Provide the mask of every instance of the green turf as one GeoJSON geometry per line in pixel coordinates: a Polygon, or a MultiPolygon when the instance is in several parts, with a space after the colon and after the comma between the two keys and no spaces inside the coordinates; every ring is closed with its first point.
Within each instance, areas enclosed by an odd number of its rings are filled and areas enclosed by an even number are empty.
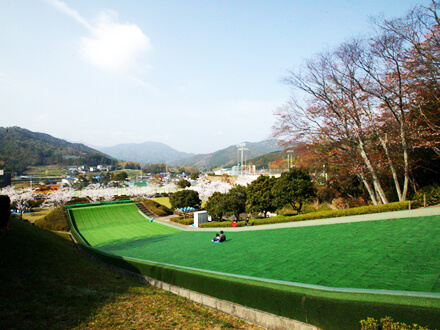
{"type": "Polygon", "coordinates": [[[256,277],[333,287],[377,289],[424,292],[440,292],[440,216],[425,217],[293,228],[262,231],[226,232],[228,239],[225,243],[215,244],[210,241],[214,233],[200,232],[176,232],[171,234],[145,238],[128,242],[110,245],[100,244],[100,250],[118,255],[171,264],[256,277]]]}
{"type": "Polygon", "coordinates": [[[139,211],[135,204],[109,204],[111,205],[77,208],[71,209],[78,229],[82,235],[91,246],[97,247],[105,245],[119,243],[149,237],[165,235],[179,231],[170,227],[164,226],[154,222],[149,222],[149,220],[139,213],[139,211]]]}

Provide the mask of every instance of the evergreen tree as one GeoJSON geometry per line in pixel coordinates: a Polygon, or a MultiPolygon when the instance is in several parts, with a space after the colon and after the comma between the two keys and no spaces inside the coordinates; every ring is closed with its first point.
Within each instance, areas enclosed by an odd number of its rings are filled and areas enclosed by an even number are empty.
{"type": "Polygon", "coordinates": [[[283,206],[289,205],[300,214],[303,203],[311,201],[316,195],[315,189],[309,175],[298,169],[292,168],[290,171],[282,173],[280,177],[276,179],[272,189],[272,192],[274,196],[274,203],[280,210],[283,206]]]}
{"type": "Polygon", "coordinates": [[[213,217],[222,221],[223,216],[226,211],[227,198],[227,194],[218,192],[214,192],[208,199],[205,205],[205,208],[209,215],[213,217]]]}
{"type": "Polygon", "coordinates": [[[263,213],[265,218],[268,212],[272,212],[276,211],[276,206],[274,203],[274,196],[272,190],[275,180],[275,178],[270,176],[260,175],[257,179],[251,182],[248,186],[246,190],[247,197],[246,204],[246,210],[251,213],[254,212],[263,213]]]}
{"type": "Polygon", "coordinates": [[[236,220],[238,220],[241,213],[245,212],[246,208],[246,187],[239,185],[234,185],[228,192],[226,198],[225,215],[234,215],[236,220]]]}

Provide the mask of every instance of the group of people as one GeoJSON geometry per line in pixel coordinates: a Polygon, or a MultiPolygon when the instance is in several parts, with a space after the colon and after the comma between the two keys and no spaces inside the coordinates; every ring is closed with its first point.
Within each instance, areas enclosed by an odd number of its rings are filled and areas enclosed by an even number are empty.
{"type": "MultiPolygon", "coordinates": [[[[234,227],[238,226],[237,225],[237,219],[235,219],[235,220],[231,222],[231,226],[234,227]]],[[[245,225],[244,223],[245,226],[249,226],[249,217],[247,217],[245,221],[245,225]]]]}
{"type": "Polygon", "coordinates": [[[223,231],[221,231],[220,234],[217,233],[215,238],[211,241],[216,242],[220,243],[225,241],[226,239],[226,237],[223,231]]]}

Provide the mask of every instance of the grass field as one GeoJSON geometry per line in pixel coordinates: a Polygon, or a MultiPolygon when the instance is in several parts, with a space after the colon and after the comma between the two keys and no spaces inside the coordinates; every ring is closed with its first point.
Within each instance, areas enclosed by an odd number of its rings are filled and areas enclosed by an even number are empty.
{"type": "MultiPolygon", "coordinates": [[[[211,243],[213,232],[183,232],[155,223],[150,223],[143,220],[128,220],[134,205],[124,205],[120,210],[115,206],[97,207],[85,212],[79,230],[90,244],[105,252],[118,255],[170,264],[254,277],[332,287],[357,288],[440,293],[440,216],[434,216],[319,226],[257,231],[235,232],[231,229],[226,232],[228,240],[222,244],[211,243]],[[89,214],[100,214],[94,221],[89,214]]],[[[80,217],[81,209],[76,209],[74,215],[77,222],[80,217]]]]}

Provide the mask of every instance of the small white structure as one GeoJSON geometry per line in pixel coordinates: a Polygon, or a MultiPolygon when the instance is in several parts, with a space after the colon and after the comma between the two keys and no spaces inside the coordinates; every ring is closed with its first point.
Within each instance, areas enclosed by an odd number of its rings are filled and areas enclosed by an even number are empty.
{"type": "Polygon", "coordinates": [[[203,223],[207,223],[208,221],[208,215],[207,211],[197,211],[199,212],[194,212],[194,227],[199,227],[199,225],[203,223]]]}

